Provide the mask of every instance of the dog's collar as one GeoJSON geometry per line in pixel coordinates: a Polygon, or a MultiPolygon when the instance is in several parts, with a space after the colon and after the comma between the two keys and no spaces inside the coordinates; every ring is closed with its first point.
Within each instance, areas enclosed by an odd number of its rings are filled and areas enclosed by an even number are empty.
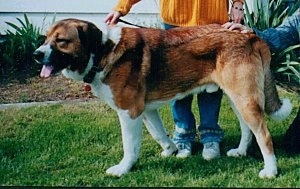
{"type": "Polygon", "coordinates": [[[103,70],[104,69],[99,68],[95,66],[93,66],[90,71],[89,71],[87,75],[86,74],[83,80],[85,83],[92,83],[93,80],[97,72],[99,72],[103,70]]]}
{"type": "Polygon", "coordinates": [[[100,79],[103,80],[111,70],[113,66],[117,61],[120,57],[122,54],[123,53],[119,53],[119,55],[111,54],[108,53],[114,48],[115,44],[112,40],[108,39],[102,46],[102,48],[100,52],[96,52],[94,57],[93,58],[93,64],[91,68],[87,74],[84,78],[84,82],[88,83],[92,83],[97,72],[99,72],[103,71],[103,77],[100,79]],[[110,55],[105,55],[108,54],[110,55]]]}
{"type": "Polygon", "coordinates": [[[84,76],[83,81],[86,83],[92,83],[97,72],[99,72],[103,70],[103,68],[100,68],[98,67],[99,63],[99,58],[96,57],[98,56],[94,56],[93,59],[93,65],[87,74],[84,76]]]}

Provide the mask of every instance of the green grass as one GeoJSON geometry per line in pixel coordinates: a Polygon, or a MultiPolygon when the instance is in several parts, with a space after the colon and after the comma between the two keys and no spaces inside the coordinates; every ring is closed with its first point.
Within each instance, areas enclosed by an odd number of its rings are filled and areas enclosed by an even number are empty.
{"type": "MultiPolygon", "coordinates": [[[[201,158],[202,145],[198,145],[194,155],[186,159],[178,159],[174,157],[166,158],[160,157],[161,149],[144,128],[143,142],[139,160],[130,173],[120,178],[109,176],[105,174],[106,169],[119,162],[123,154],[119,124],[116,114],[101,102],[93,102],[74,104],[65,104],[4,110],[0,110],[0,185],[5,186],[87,186],[176,186],[219,187],[300,187],[300,155],[293,156],[286,154],[281,145],[283,135],[295,116],[299,103],[297,95],[283,92],[283,96],[289,96],[295,106],[289,119],[282,122],[275,122],[267,118],[267,123],[272,135],[280,173],[276,179],[259,180],[258,173],[262,169],[263,164],[259,149],[254,144],[249,150],[249,156],[242,158],[236,158],[226,157],[226,151],[239,143],[240,133],[237,119],[228,105],[227,97],[223,97],[220,119],[220,124],[225,131],[225,138],[221,144],[222,150],[222,158],[207,162],[201,158]]],[[[173,132],[173,123],[168,105],[161,109],[162,117],[170,134],[173,132]]]]}

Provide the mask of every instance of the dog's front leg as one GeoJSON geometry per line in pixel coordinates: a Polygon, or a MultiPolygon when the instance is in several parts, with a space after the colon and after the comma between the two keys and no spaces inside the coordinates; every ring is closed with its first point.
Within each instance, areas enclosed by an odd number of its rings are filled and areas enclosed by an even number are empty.
{"type": "Polygon", "coordinates": [[[127,113],[128,112],[122,111],[117,111],[118,115],[121,126],[124,155],[123,158],[118,165],[113,166],[109,168],[105,173],[110,174],[115,176],[119,176],[119,177],[129,172],[132,167],[137,161],[141,145],[142,129],[142,120],[141,116],[135,119],[131,119],[127,113]]]}
{"type": "Polygon", "coordinates": [[[148,110],[143,113],[144,119],[143,119],[148,131],[155,140],[160,144],[163,149],[163,152],[160,154],[165,157],[166,157],[176,153],[177,149],[177,147],[176,146],[168,136],[164,127],[161,119],[157,110],[148,110]]]}

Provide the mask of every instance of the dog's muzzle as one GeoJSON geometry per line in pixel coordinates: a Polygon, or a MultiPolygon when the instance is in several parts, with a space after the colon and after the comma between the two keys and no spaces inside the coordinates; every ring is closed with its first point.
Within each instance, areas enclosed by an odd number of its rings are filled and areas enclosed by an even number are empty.
{"type": "Polygon", "coordinates": [[[35,50],[37,51],[34,51],[33,56],[34,60],[38,63],[42,64],[43,61],[45,56],[45,53],[39,50],[35,50]]]}
{"type": "Polygon", "coordinates": [[[41,48],[43,48],[41,45],[41,47],[34,51],[33,54],[33,59],[38,63],[43,65],[42,69],[40,73],[40,77],[49,77],[52,72],[54,69],[54,68],[51,64],[50,66],[50,61],[49,56],[46,55],[46,52],[48,51],[45,51],[41,48]]]}
{"type": "Polygon", "coordinates": [[[33,52],[33,57],[36,62],[42,64],[49,64],[51,53],[52,55],[53,50],[49,44],[45,45],[43,45],[41,46],[33,52]]]}

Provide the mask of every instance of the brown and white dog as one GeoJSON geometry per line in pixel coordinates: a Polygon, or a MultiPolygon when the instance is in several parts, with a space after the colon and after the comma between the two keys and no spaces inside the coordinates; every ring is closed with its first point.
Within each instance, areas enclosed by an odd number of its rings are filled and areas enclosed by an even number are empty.
{"type": "Polygon", "coordinates": [[[238,148],[228,151],[227,156],[244,156],[251,141],[253,132],[261,150],[264,161],[264,168],[259,172],[259,177],[274,177],[277,173],[276,160],[273,149],[272,140],[264,119],[264,112],[279,120],[288,116],[291,111],[291,105],[289,100],[280,101],[270,70],[270,52],[268,46],[254,34],[242,34],[223,29],[218,25],[210,25],[195,27],[176,28],[169,30],[117,27],[108,30],[106,34],[100,30],[92,23],[76,19],[67,19],[56,22],[47,33],[45,43],[34,52],[34,56],[37,62],[43,64],[40,77],[49,77],[52,72],[62,71],[65,76],[73,79],[90,83],[93,93],[100,98],[104,99],[108,105],[117,112],[121,126],[124,152],[124,156],[120,163],[108,169],[106,173],[118,176],[128,173],[137,160],[141,145],[142,127],[143,121],[153,137],[163,148],[162,156],[169,156],[176,152],[177,148],[167,135],[157,109],[172,100],[181,99],[189,95],[199,93],[205,90],[209,92],[215,91],[220,87],[228,96],[240,123],[242,134],[238,148]]]}

